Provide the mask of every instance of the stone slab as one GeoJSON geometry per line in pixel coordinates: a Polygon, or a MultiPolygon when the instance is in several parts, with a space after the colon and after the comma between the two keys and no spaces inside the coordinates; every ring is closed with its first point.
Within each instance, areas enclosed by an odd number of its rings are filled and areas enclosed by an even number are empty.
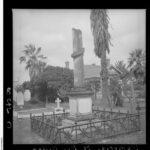
{"type": "Polygon", "coordinates": [[[18,92],[17,97],[17,105],[19,106],[23,106],[24,104],[24,97],[22,92],[18,92]]]}
{"type": "MultiPolygon", "coordinates": [[[[60,130],[62,128],[66,128],[64,129],[66,132],[70,132],[72,135],[76,135],[76,132],[78,133],[77,134],[80,134],[81,132],[82,131],[78,130],[77,131],[74,129],[73,131],[72,128],[69,127],[74,126],[76,125],[74,124],[80,125],[80,129],[82,130],[83,129],[87,129],[86,132],[95,131],[95,128],[86,128],[89,127],[90,123],[89,125],[90,121],[88,120],[82,121],[78,121],[78,122],[68,119],[64,119],[62,122],[62,126],[59,126],[60,130]]],[[[95,126],[101,126],[101,122],[100,121],[99,123],[100,119],[94,119],[93,118],[92,123],[95,122],[95,126]]],[[[101,128],[103,128],[102,126],[101,128]]]]}
{"type": "Polygon", "coordinates": [[[24,95],[24,101],[30,101],[31,98],[31,94],[30,90],[25,90],[24,95]]]}
{"type": "Polygon", "coordinates": [[[90,114],[83,115],[79,114],[78,116],[73,116],[75,115],[70,114],[70,116],[68,116],[68,119],[72,120],[77,122],[86,120],[90,120],[95,118],[92,113],[88,113],[90,114]]]}

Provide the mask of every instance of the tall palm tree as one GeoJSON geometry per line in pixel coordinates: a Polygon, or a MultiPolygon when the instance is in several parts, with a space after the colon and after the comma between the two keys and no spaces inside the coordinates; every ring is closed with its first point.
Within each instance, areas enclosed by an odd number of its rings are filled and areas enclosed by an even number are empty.
{"type": "Polygon", "coordinates": [[[134,76],[137,80],[141,78],[145,79],[144,78],[145,74],[145,53],[141,50],[143,49],[136,49],[130,53],[130,57],[128,59],[128,67],[133,74],[134,76]]]}
{"type": "Polygon", "coordinates": [[[100,72],[102,83],[102,101],[105,103],[109,104],[109,98],[108,93],[109,95],[108,88],[108,73],[107,69],[106,54],[106,50],[109,53],[110,50],[109,50],[110,38],[111,38],[109,33],[108,30],[109,19],[107,14],[107,10],[105,9],[92,9],[91,12],[90,17],[91,23],[91,27],[94,39],[94,51],[97,57],[99,57],[101,60],[101,74],[100,72]]]}
{"type": "Polygon", "coordinates": [[[28,70],[29,70],[30,81],[32,81],[34,77],[35,77],[40,73],[42,72],[44,67],[45,67],[46,63],[45,64],[42,60],[47,58],[42,55],[39,55],[39,54],[41,51],[41,47],[40,47],[36,49],[34,45],[30,44],[29,45],[25,45],[25,48],[27,49],[23,50],[24,56],[22,56],[18,59],[20,59],[20,63],[24,62],[25,64],[26,62],[26,66],[25,69],[28,70]]]}
{"type": "Polygon", "coordinates": [[[129,71],[127,66],[126,65],[123,61],[119,61],[113,66],[110,67],[115,70],[117,73],[119,77],[119,78],[122,82],[122,95],[128,98],[130,103],[131,108],[131,112],[133,109],[133,101],[134,99],[135,102],[135,92],[133,84],[133,75],[132,71],[129,71]],[[123,87],[125,86],[126,88],[128,81],[130,81],[130,86],[132,95],[130,96],[128,96],[127,92],[126,94],[126,89],[124,92],[123,88],[124,89],[123,87]],[[132,99],[133,99],[132,101],[131,99],[132,99]]]}

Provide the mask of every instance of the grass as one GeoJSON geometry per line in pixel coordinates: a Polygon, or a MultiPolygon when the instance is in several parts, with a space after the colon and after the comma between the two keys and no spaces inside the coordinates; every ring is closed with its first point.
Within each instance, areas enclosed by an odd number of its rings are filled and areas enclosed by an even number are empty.
{"type": "Polygon", "coordinates": [[[35,109],[40,108],[44,108],[45,107],[45,103],[40,101],[36,101],[35,103],[32,103],[32,101],[28,101],[26,102],[25,100],[23,108],[20,108],[20,106],[16,106],[15,109],[17,111],[24,110],[35,109]]]}

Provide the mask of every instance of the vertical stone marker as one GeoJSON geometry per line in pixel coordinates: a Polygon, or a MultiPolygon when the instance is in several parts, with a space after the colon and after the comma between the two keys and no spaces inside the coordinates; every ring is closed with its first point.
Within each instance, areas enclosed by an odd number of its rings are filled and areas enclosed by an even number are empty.
{"type": "Polygon", "coordinates": [[[84,50],[82,42],[82,34],[81,30],[75,29],[73,27],[72,31],[73,39],[73,54],[71,55],[73,59],[74,63],[74,87],[83,87],[84,85],[84,65],[83,58],[84,50]]]}
{"type": "Polygon", "coordinates": [[[55,113],[63,113],[63,109],[64,108],[60,107],[60,103],[61,101],[58,97],[57,100],[55,102],[57,103],[57,107],[55,109],[55,113]]]}
{"type": "Polygon", "coordinates": [[[17,105],[21,107],[21,109],[24,105],[24,97],[22,92],[18,92],[17,97],[17,105]]]}
{"type": "Polygon", "coordinates": [[[88,116],[92,114],[92,98],[93,92],[91,91],[87,91],[84,86],[84,65],[83,58],[84,50],[82,42],[82,34],[81,30],[72,28],[73,42],[73,54],[70,56],[73,58],[74,64],[74,88],[70,91],[72,92],[68,93],[69,98],[70,116],[70,118],[77,119],[78,121],[79,117],[82,121],[82,118],[88,116]]]}
{"type": "Polygon", "coordinates": [[[60,107],[60,103],[61,101],[58,97],[56,101],[54,101],[58,104],[57,105],[58,110],[60,107]]]}
{"type": "Polygon", "coordinates": [[[17,102],[17,93],[15,89],[13,89],[13,101],[17,102]]]}
{"type": "Polygon", "coordinates": [[[24,95],[24,101],[30,101],[31,99],[31,94],[30,90],[25,90],[24,95]]]}

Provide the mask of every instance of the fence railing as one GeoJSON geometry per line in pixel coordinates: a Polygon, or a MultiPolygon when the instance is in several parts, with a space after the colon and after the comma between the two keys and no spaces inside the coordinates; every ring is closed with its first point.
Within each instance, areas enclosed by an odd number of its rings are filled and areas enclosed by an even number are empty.
{"type": "Polygon", "coordinates": [[[67,126],[62,126],[62,120],[67,118],[69,114],[70,113],[66,113],[49,115],[36,116],[30,115],[31,123],[31,130],[44,138],[52,144],[70,144],[85,143],[91,140],[96,139],[101,139],[108,138],[114,136],[116,136],[122,134],[127,134],[133,132],[139,131],[140,129],[140,115],[139,113],[135,114],[125,113],[119,111],[119,112],[108,111],[106,110],[102,111],[98,110],[93,110],[93,119],[89,119],[84,123],[79,122],[75,122],[73,125],[67,126]]]}

